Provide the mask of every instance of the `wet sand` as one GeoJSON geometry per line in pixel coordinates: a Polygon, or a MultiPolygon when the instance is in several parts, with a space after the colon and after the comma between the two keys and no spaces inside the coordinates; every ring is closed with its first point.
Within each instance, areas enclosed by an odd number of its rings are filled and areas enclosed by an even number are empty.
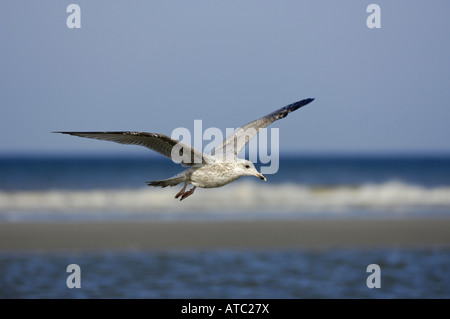
{"type": "Polygon", "coordinates": [[[148,250],[183,249],[203,250],[222,249],[308,249],[387,247],[450,247],[450,219],[405,219],[379,220],[353,219],[321,220],[228,221],[208,222],[191,221],[181,222],[100,222],[78,223],[0,223],[0,251],[9,251],[94,250],[105,250],[141,249],[148,250]]]}

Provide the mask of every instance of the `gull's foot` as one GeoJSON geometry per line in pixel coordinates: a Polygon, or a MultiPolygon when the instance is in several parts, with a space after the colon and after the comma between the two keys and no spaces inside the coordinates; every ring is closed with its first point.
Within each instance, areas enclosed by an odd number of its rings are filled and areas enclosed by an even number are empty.
{"type": "Polygon", "coordinates": [[[188,191],[184,192],[181,197],[180,200],[180,201],[184,199],[193,194],[196,188],[196,186],[193,187],[193,188],[188,191]]]}
{"type": "Polygon", "coordinates": [[[185,183],[183,187],[180,191],[181,192],[178,192],[175,196],[175,198],[177,198],[184,194],[185,194],[185,189],[186,191],[187,184],[185,183]]]}

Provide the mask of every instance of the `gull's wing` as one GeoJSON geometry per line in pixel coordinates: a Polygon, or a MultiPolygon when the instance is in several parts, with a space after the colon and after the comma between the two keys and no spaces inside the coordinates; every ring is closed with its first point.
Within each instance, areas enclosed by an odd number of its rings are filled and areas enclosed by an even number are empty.
{"type": "Polygon", "coordinates": [[[236,131],[225,138],[219,145],[215,147],[211,154],[215,156],[221,156],[227,154],[234,154],[234,157],[238,155],[252,137],[256,135],[262,128],[266,127],[275,121],[284,118],[290,113],[308,104],[314,100],[313,98],[309,98],[291,104],[277,110],[259,119],[249,123],[236,130],[236,131]]]}
{"type": "Polygon", "coordinates": [[[172,159],[174,162],[179,163],[185,166],[191,166],[197,164],[204,164],[210,161],[210,156],[201,152],[182,142],[173,139],[163,134],[155,133],[135,132],[125,131],[123,132],[53,132],[83,137],[116,142],[118,143],[144,146],[172,159]],[[177,149],[173,150],[176,145],[177,149]]]}

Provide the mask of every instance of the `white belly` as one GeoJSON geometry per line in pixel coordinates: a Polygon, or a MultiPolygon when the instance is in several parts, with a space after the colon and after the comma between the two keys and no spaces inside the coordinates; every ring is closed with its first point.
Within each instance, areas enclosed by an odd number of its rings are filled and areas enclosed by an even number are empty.
{"type": "Polygon", "coordinates": [[[238,179],[240,175],[234,173],[233,166],[225,163],[206,165],[197,169],[192,173],[191,178],[191,183],[195,186],[205,188],[209,188],[220,187],[232,182],[238,179]]]}

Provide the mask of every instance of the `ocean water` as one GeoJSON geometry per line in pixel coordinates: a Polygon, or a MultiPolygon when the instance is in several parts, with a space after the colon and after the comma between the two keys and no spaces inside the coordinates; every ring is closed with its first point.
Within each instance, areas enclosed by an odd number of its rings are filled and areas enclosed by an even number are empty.
{"type": "Polygon", "coordinates": [[[450,264],[448,258],[449,250],[435,248],[410,250],[388,249],[363,250],[285,251],[165,251],[157,252],[135,251],[114,251],[90,252],[0,254],[0,298],[450,298],[450,287],[449,283],[450,264]],[[66,282],[68,277],[67,266],[76,263],[80,268],[80,288],[68,288],[66,282]],[[366,267],[371,264],[377,264],[380,268],[380,288],[368,288],[366,282],[369,274],[366,267]]]}
{"type": "MultiPolygon", "coordinates": [[[[265,182],[249,177],[219,189],[197,189],[194,195],[182,202],[173,198],[181,187],[160,189],[147,187],[145,181],[167,178],[179,172],[181,168],[164,158],[70,158],[66,157],[44,158],[0,158],[0,223],[30,222],[52,222],[141,220],[148,223],[157,220],[218,220],[304,218],[429,218],[450,216],[450,157],[290,157],[281,158],[279,171],[265,182]]],[[[0,253],[0,298],[450,298],[450,251],[449,247],[411,248],[381,247],[376,249],[268,250],[154,251],[129,250],[4,252],[0,253]],[[81,267],[81,289],[70,289],[66,287],[67,266],[74,263],[81,267]],[[368,289],[366,266],[377,263],[381,269],[381,288],[368,289]]]]}
{"type": "Polygon", "coordinates": [[[281,158],[279,172],[267,176],[267,183],[253,177],[245,177],[233,183],[217,189],[197,189],[194,195],[181,202],[173,198],[182,186],[162,189],[146,186],[145,181],[168,178],[181,171],[181,167],[163,158],[50,158],[0,158],[0,221],[60,220],[65,221],[73,220],[190,219],[265,218],[342,216],[377,217],[450,215],[450,157],[310,157],[290,157],[281,158]]]}

